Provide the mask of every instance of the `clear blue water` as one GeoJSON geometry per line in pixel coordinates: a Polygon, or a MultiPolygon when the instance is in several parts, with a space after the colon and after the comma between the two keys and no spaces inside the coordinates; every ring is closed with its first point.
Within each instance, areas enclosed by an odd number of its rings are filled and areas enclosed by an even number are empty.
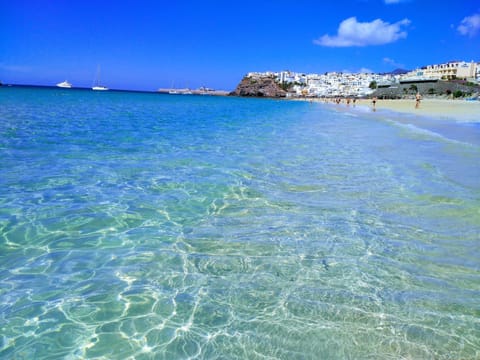
{"type": "Polygon", "coordinates": [[[4,87],[0,89],[0,358],[13,359],[465,359],[480,358],[480,128],[474,124],[446,124],[453,134],[468,134],[468,139],[404,123],[392,114],[377,114],[303,102],[232,98],[4,87]]]}

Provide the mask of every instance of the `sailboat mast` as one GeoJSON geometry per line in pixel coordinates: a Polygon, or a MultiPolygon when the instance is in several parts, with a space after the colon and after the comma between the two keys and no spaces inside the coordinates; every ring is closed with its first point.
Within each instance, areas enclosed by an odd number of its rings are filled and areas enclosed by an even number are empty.
{"type": "Polygon", "coordinates": [[[94,86],[99,86],[100,82],[100,65],[97,65],[97,71],[95,79],[94,86]]]}

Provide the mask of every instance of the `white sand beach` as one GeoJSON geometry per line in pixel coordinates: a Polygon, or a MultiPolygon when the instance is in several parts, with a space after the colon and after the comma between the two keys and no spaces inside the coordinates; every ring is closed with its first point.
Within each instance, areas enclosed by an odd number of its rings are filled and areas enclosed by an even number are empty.
{"type": "MultiPolygon", "coordinates": [[[[455,100],[443,99],[422,99],[418,108],[415,107],[416,103],[414,99],[386,100],[380,99],[376,101],[376,111],[387,110],[403,113],[414,114],[439,118],[454,119],[460,121],[475,122],[480,121],[480,101],[455,100]]],[[[361,100],[357,100],[356,106],[367,106],[372,108],[372,101],[369,99],[363,99],[361,100]]],[[[346,106],[344,102],[342,106],[346,106]]]]}
{"type": "MultiPolygon", "coordinates": [[[[388,110],[400,113],[412,114],[416,115],[434,117],[441,119],[453,119],[458,121],[473,122],[480,122],[480,101],[455,100],[443,99],[422,99],[418,108],[415,107],[415,99],[384,100],[380,99],[376,101],[375,108],[376,111],[388,110]]],[[[339,105],[329,101],[328,103],[334,106],[348,107],[352,108],[359,106],[363,108],[367,107],[373,109],[372,99],[359,99],[354,106],[352,102],[347,106],[344,99],[339,105]]],[[[324,99],[306,99],[309,101],[324,102],[324,99]]]]}
{"type": "Polygon", "coordinates": [[[389,113],[398,121],[409,124],[432,131],[448,138],[472,144],[480,144],[480,139],[477,131],[472,131],[472,128],[463,126],[451,126],[460,123],[480,123],[480,101],[475,101],[444,99],[432,98],[422,99],[417,109],[415,99],[377,100],[374,109],[372,99],[356,99],[355,106],[351,100],[349,105],[343,98],[338,105],[333,99],[317,99],[297,99],[297,100],[323,103],[327,106],[342,112],[360,113],[364,114],[368,113],[377,115],[390,117],[389,113]]]}
{"type": "MultiPolygon", "coordinates": [[[[397,99],[393,100],[389,99],[376,99],[375,111],[380,111],[385,110],[408,114],[432,117],[434,118],[455,120],[465,122],[480,122],[480,101],[457,100],[449,99],[428,98],[421,101],[417,109],[415,99],[397,99]]],[[[354,106],[352,100],[348,106],[344,98],[339,104],[335,104],[332,99],[328,99],[326,103],[346,109],[347,108],[355,109],[355,107],[359,107],[363,109],[367,108],[373,109],[372,99],[357,99],[354,106]]],[[[296,99],[294,100],[319,102],[325,103],[325,99],[317,98],[308,98],[306,99],[296,99]]]]}

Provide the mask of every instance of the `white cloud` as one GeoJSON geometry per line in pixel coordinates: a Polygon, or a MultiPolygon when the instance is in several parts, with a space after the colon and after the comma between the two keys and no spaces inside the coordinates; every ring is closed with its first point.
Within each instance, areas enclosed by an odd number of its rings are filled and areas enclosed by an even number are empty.
{"type": "Polygon", "coordinates": [[[480,29],[480,14],[474,14],[474,15],[466,17],[462,20],[460,24],[457,28],[458,32],[463,35],[467,35],[471,37],[475,35],[480,29]]]}
{"type": "Polygon", "coordinates": [[[315,44],[323,46],[334,47],[341,47],[379,45],[391,43],[406,37],[408,33],[401,28],[410,24],[410,20],[404,19],[395,23],[391,24],[380,19],[377,19],[371,22],[358,22],[355,16],[342,21],[339,26],[337,36],[324,35],[314,41],[315,44]]]}
{"type": "Polygon", "coordinates": [[[373,73],[375,72],[370,69],[363,67],[361,68],[356,72],[359,73],[364,73],[364,74],[366,73],[371,74],[369,73],[373,73]]]}
{"type": "Polygon", "coordinates": [[[399,63],[392,59],[387,57],[385,57],[384,59],[383,57],[383,62],[398,68],[403,68],[404,66],[404,65],[399,63]]]}
{"type": "Polygon", "coordinates": [[[397,4],[409,2],[411,0],[384,0],[384,2],[386,5],[397,4]]]}
{"type": "Polygon", "coordinates": [[[365,73],[374,73],[374,71],[368,68],[362,67],[361,68],[357,70],[345,69],[341,70],[341,73],[348,74],[365,73]]]}

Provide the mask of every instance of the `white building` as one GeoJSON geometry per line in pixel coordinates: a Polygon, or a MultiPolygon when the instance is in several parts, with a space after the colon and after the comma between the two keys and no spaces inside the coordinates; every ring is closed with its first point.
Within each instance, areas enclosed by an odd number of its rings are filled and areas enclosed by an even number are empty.
{"type": "Polygon", "coordinates": [[[296,73],[291,71],[273,72],[252,72],[247,74],[247,77],[257,79],[268,77],[273,77],[281,84],[292,84],[289,91],[297,96],[306,96],[329,97],[343,96],[356,97],[369,95],[375,90],[370,88],[372,81],[376,83],[378,87],[389,87],[394,86],[402,80],[455,79],[453,78],[466,79],[470,81],[480,80],[480,63],[460,61],[455,61],[443,64],[431,65],[420,68],[403,75],[398,75],[366,73],[341,73],[333,72],[322,74],[312,74],[296,73]]]}
{"type": "Polygon", "coordinates": [[[406,74],[403,78],[436,79],[450,80],[453,79],[460,79],[473,80],[477,76],[478,70],[478,64],[472,61],[470,63],[463,61],[451,61],[446,63],[441,64],[429,65],[412,71],[406,74]]]}

